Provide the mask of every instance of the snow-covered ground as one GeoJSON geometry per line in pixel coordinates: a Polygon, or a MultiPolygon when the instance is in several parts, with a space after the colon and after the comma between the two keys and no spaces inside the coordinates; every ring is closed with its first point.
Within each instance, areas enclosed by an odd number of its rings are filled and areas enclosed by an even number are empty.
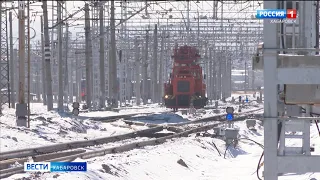
{"type": "MultiPolygon", "coordinates": [[[[80,113],[78,117],[69,115],[71,113],[66,113],[60,114],[55,111],[48,112],[42,103],[31,103],[30,129],[23,127],[17,127],[16,124],[15,109],[4,108],[3,111],[4,115],[0,117],[0,152],[5,151],[25,148],[64,142],[97,138],[126,133],[146,128],[146,127],[133,125],[129,126],[120,120],[112,123],[106,123],[90,120],[90,118],[101,117],[115,116],[117,115],[143,113],[154,113],[157,115],[151,115],[143,119],[139,118],[134,120],[143,122],[154,123],[173,123],[184,122],[189,120],[193,120],[205,117],[217,115],[212,109],[208,109],[194,115],[184,115],[180,112],[172,113],[170,109],[167,109],[156,104],[145,105],[121,108],[119,112],[105,111],[99,111],[84,113],[80,113]]],[[[219,102],[219,107],[223,108],[231,104],[219,102]]],[[[224,109],[222,109],[220,114],[224,113],[224,109]]],[[[145,114],[141,114],[140,116],[148,116],[145,114]]],[[[247,104],[255,103],[254,101],[247,104]]]]}
{"type": "MultiPolygon", "coordinates": [[[[191,135],[192,136],[171,140],[163,144],[133,150],[119,154],[111,154],[101,157],[97,157],[86,160],[88,163],[88,171],[84,173],[27,173],[14,175],[5,179],[22,179],[26,178],[35,179],[89,179],[134,180],[150,179],[159,180],[176,180],[180,179],[187,180],[221,180],[249,180],[257,179],[255,172],[259,158],[263,150],[258,145],[246,140],[240,141],[236,148],[230,147],[226,155],[226,160],[223,156],[226,147],[224,141],[216,138],[206,137],[191,135]],[[180,160],[184,162],[187,167],[176,162],[180,160]],[[215,149],[214,144],[218,147],[219,152],[215,149]]],[[[181,112],[173,113],[166,109],[155,104],[145,106],[126,108],[122,108],[119,113],[113,112],[99,112],[81,113],[79,117],[73,117],[66,114],[59,114],[55,111],[47,112],[45,107],[38,103],[32,103],[31,110],[31,128],[15,127],[15,109],[3,109],[4,116],[0,117],[0,152],[5,151],[71,141],[97,138],[136,131],[145,127],[132,125],[128,126],[121,120],[111,123],[105,123],[89,120],[90,117],[101,117],[112,116],[121,114],[144,113],[158,113],[147,117],[140,117],[130,120],[152,123],[175,123],[187,121],[215,115],[213,109],[199,110],[195,116],[183,115],[181,112]]],[[[234,125],[239,128],[241,137],[249,138],[263,144],[263,128],[258,122],[256,127],[257,133],[246,128],[245,122],[238,122],[234,125]]],[[[310,174],[291,176],[283,176],[278,179],[283,180],[309,180],[312,178],[316,178],[320,180],[320,174],[310,174]]],[[[311,143],[316,149],[316,154],[320,154],[319,136],[315,124],[311,128],[312,135],[311,143]]],[[[249,96],[249,102],[244,111],[262,106],[255,102],[253,96],[249,96]]],[[[227,103],[219,102],[219,107],[224,108],[228,106],[234,106],[237,110],[237,106],[227,103]]],[[[130,143],[131,139],[123,143],[130,143]]],[[[222,108],[220,114],[225,112],[222,108]]],[[[239,95],[234,95],[236,100],[239,95]]],[[[80,159],[74,161],[85,161],[80,159]]]]}
{"type": "MultiPolygon", "coordinates": [[[[55,173],[29,174],[20,174],[14,175],[6,179],[16,179],[24,177],[47,179],[85,179],[132,180],[150,179],[157,180],[178,180],[176,179],[191,180],[218,180],[222,179],[227,180],[257,180],[255,172],[259,158],[262,152],[262,148],[256,144],[246,140],[240,141],[236,148],[230,147],[226,155],[226,160],[223,156],[226,147],[225,142],[219,139],[209,137],[193,136],[171,140],[161,145],[146,147],[142,149],[137,149],[119,154],[112,154],[101,157],[98,157],[86,160],[88,163],[88,172],[84,173],[55,173]],[[185,162],[186,167],[178,163],[179,160],[185,162]],[[215,149],[214,144],[218,147],[219,152],[215,149]]],[[[258,124],[256,125],[257,132],[252,131],[247,129],[245,122],[239,122],[234,125],[239,128],[241,137],[252,139],[263,144],[263,127],[258,124]]],[[[312,178],[320,179],[320,173],[310,173],[302,175],[281,176],[278,180],[309,180],[312,178]]],[[[315,126],[311,127],[312,137],[311,143],[313,144],[320,141],[315,126]]],[[[320,145],[318,143],[315,153],[320,154],[320,145]]],[[[84,160],[78,159],[74,161],[82,161],[84,160]]]]}
{"type": "Polygon", "coordinates": [[[121,114],[127,114],[147,112],[154,112],[159,113],[168,111],[167,109],[154,105],[149,108],[145,108],[146,111],[129,109],[122,110],[118,113],[109,111],[99,112],[82,113],[77,117],[64,114],[60,114],[55,111],[47,112],[46,107],[39,103],[32,103],[31,106],[30,128],[20,127],[16,127],[15,113],[15,109],[4,108],[3,113],[4,115],[0,117],[0,152],[5,151],[52,144],[57,143],[66,142],[104,137],[131,132],[141,129],[145,129],[147,127],[133,125],[129,126],[120,120],[112,123],[106,123],[90,120],[91,117],[104,117],[113,116],[121,114]]]}

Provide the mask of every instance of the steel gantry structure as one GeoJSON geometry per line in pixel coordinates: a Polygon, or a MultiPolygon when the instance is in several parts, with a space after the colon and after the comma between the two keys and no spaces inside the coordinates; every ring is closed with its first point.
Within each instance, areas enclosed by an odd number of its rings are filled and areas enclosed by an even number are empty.
{"type": "Polygon", "coordinates": [[[314,56],[319,49],[319,26],[317,13],[318,1],[304,1],[284,3],[284,1],[198,1],[179,2],[171,1],[108,1],[104,3],[97,1],[76,2],[72,1],[33,2],[29,4],[32,10],[28,14],[37,11],[44,12],[35,18],[42,23],[33,29],[40,29],[42,33],[36,33],[36,37],[31,39],[31,44],[41,39],[40,43],[26,47],[25,26],[31,16],[25,17],[25,1],[13,2],[12,8],[8,8],[8,2],[0,2],[1,19],[0,28],[0,103],[1,107],[8,102],[10,93],[16,93],[16,98],[12,98],[11,103],[17,103],[17,116],[21,119],[20,125],[27,125],[24,121],[26,116],[25,87],[32,93],[36,94],[37,100],[42,100],[49,110],[53,110],[53,100],[58,103],[58,110],[65,111],[64,105],[75,101],[85,101],[89,109],[99,109],[107,107],[115,107],[124,105],[135,99],[136,104],[140,104],[140,96],[143,104],[150,102],[161,103],[163,83],[168,80],[172,65],[171,55],[174,47],[186,44],[197,47],[201,54],[201,63],[206,74],[207,94],[210,101],[223,100],[231,95],[232,88],[231,75],[232,69],[245,69],[245,75],[250,74],[251,81],[246,78],[244,85],[245,89],[258,87],[255,76],[264,69],[264,89],[265,167],[264,176],[266,180],[276,180],[279,173],[319,171],[319,157],[311,156],[310,145],[310,121],[317,110],[312,104],[320,104],[315,86],[319,84],[319,56],[314,56]],[[256,10],[285,8],[298,9],[298,22],[291,24],[273,24],[255,18],[256,10]],[[250,61],[260,42],[264,42],[263,52],[263,67],[249,72],[248,68],[262,66],[250,61]],[[19,24],[19,58],[13,36],[16,32],[10,33],[10,41],[8,41],[7,16],[8,11],[11,24],[10,31],[15,31],[15,25],[19,24]],[[303,139],[302,147],[286,147],[284,141],[289,138],[303,139]],[[302,136],[288,136],[285,131],[302,131],[302,136]],[[20,16],[11,18],[15,9],[19,9],[20,16]],[[26,77],[25,69],[27,65],[30,76],[26,77]],[[301,105],[304,109],[304,114],[299,113],[301,105]],[[289,104],[284,104],[283,96],[289,104]],[[301,93],[306,90],[312,93],[301,93]],[[297,64],[305,66],[298,68],[297,64]],[[39,75],[41,71],[42,77],[41,81],[39,75]]]}
{"type": "MultiPolygon", "coordinates": [[[[65,1],[52,1],[51,3],[37,2],[31,5],[33,11],[44,12],[35,18],[43,21],[43,34],[39,32],[32,41],[41,39],[40,34],[45,42],[38,45],[43,47],[31,46],[31,52],[37,51],[44,57],[45,63],[37,68],[31,68],[31,80],[39,76],[39,67],[45,75],[41,82],[31,86],[31,93],[40,94],[48,99],[43,99],[48,106],[48,110],[52,110],[51,98],[58,103],[58,110],[64,110],[63,104],[74,102],[73,95],[77,101],[81,101],[81,92],[85,91],[89,96],[84,99],[91,108],[103,108],[106,100],[110,103],[119,102],[121,106],[127,103],[135,97],[141,97],[144,104],[150,101],[160,103],[163,95],[162,84],[168,80],[172,64],[171,55],[174,47],[188,43],[200,49],[208,90],[207,96],[212,100],[223,99],[231,95],[231,69],[244,69],[251,64],[250,59],[262,37],[262,21],[254,18],[256,10],[262,7],[260,1],[232,1],[198,1],[181,2],[167,1],[128,1],[114,2],[114,13],[111,7],[111,2],[100,3],[96,1],[88,2],[88,9],[83,2],[76,3],[65,1]],[[43,3],[45,4],[45,8],[37,7],[43,3]],[[86,76],[91,79],[86,82],[86,76]],[[87,53],[92,51],[92,56],[87,53]],[[36,89],[42,89],[39,93],[36,89]],[[92,106],[96,104],[100,106],[92,106]]],[[[246,88],[255,88],[255,82],[246,84],[246,88]]]]}
{"type": "Polygon", "coordinates": [[[2,113],[2,106],[9,103],[9,108],[10,106],[10,93],[9,66],[9,49],[8,45],[7,22],[7,17],[6,4],[2,2],[0,4],[0,16],[1,20],[0,25],[0,72],[0,113],[2,113]]]}
{"type": "Polygon", "coordinates": [[[319,56],[315,56],[319,51],[319,27],[317,14],[318,8],[317,1],[264,1],[264,9],[297,9],[297,20],[292,23],[275,23],[265,20],[263,34],[263,54],[262,58],[264,74],[264,180],[277,180],[279,176],[288,173],[297,173],[320,172],[319,164],[320,156],[313,155],[310,142],[310,123],[319,118],[312,117],[317,110],[317,107],[312,105],[319,103],[318,91],[320,67],[320,61],[319,56]],[[302,140],[301,146],[296,147],[290,146],[290,139],[297,139],[302,140]]]}

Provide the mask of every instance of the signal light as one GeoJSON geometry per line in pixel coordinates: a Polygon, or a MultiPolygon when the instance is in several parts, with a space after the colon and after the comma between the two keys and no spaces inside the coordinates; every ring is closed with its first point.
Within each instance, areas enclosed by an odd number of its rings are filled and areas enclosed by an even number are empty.
{"type": "Polygon", "coordinates": [[[78,116],[79,112],[79,103],[77,102],[73,102],[72,108],[73,106],[73,112],[72,110],[73,115],[78,116]]]}
{"type": "Polygon", "coordinates": [[[233,115],[234,111],[234,108],[232,107],[227,107],[226,109],[227,115],[226,116],[226,120],[231,121],[234,119],[234,113],[233,115]]]}
{"type": "Polygon", "coordinates": [[[226,115],[226,119],[229,121],[232,121],[234,118],[233,114],[229,113],[226,115]]]}

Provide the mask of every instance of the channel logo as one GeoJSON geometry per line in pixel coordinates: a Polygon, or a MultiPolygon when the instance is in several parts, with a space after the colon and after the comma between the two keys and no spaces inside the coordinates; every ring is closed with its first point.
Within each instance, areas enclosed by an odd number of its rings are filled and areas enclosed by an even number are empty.
{"type": "Polygon", "coordinates": [[[50,172],[50,162],[25,162],[24,165],[24,171],[27,172],[50,172]]]}
{"type": "Polygon", "coordinates": [[[24,171],[27,172],[74,172],[72,171],[81,172],[86,172],[87,170],[87,163],[85,162],[25,162],[24,165],[24,171]]]}
{"type": "Polygon", "coordinates": [[[297,14],[295,9],[287,9],[289,10],[283,9],[267,9],[263,10],[257,10],[256,17],[258,19],[286,19],[284,18],[291,19],[296,19],[296,16],[297,14]]]}

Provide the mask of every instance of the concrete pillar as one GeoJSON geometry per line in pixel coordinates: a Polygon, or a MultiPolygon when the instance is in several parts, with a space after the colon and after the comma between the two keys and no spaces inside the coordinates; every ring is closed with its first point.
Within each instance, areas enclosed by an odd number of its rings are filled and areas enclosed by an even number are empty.
{"type": "MultiPolygon", "coordinates": [[[[277,118],[278,114],[277,105],[278,107],[277,98],[277,82],[276,84],[277,76],[276,72],[277,65],[277,61],[275,51],[272,53],[264,53],[264,97],[265,95],[264,103],[264,144],[264,180],[277,180],[278,178],[277,171],[278,173],[278,160],[277,162],[278,144],[277,134],[278,128],[278,122],[277,118]]],[[[268,21],[264,21],[264,26],[263,33],[264,37],[263,40],[264,44],[264,48],[279,48],[277,41],[277,24],[273,23],[273,24],[268,21]]],[[[277,5],[277,1],[264,1],[264,9],[278,9],[277,5]]]]}

